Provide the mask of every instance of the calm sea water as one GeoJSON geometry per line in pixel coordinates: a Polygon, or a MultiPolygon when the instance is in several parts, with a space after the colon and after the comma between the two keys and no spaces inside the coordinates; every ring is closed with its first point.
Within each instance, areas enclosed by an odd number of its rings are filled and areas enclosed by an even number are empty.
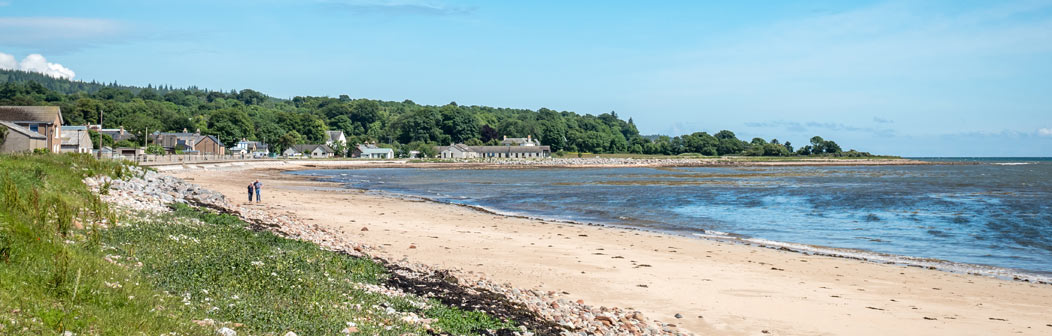
{"type": "Polygon", "coordinates": [[[841,167],[727,168],[689,168],[533,169],[509,170],[373,169],[299,171],[295,174],[312,175],[353,187],[428,198],[439,201],[479,206],[502,212],[547,218],[637,227],[678,232],[723,232],[755,238],[854,249],[1018,269],[1043,274],[1052,273],[1052,159],[953,159],[984,162],[972,165],[841,167]]]}

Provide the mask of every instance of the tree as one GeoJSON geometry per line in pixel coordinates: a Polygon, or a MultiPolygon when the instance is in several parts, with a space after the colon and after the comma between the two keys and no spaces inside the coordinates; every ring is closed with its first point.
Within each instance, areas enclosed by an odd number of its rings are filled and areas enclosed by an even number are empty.
{"type": "Polygon", "coordinates": [[[2,146],[6,140],[7,134],[8,134],[8,130],[6,126],[2,125],[0,125],[0,146],[2,146]]]}
{"type": "Polygon", "coordinates": [[[254,133],[254,127],[247,114],[244,110],[235,108],[225,108],[213,112],[209,115],[207,125],[207,134],[216,135],[223,144],[231,144],[235,143],[243,138],[255,138],[254,133]]]}
{"type": "Polygon", "coordinates": [[[303,137],[297,131],[291,131],[286,133],[279,138],[273,143],[277,148],[276,148],[279,153],[293,146],[294,145],[303,143],[303,137]]]}
{"type": "Polygon", "coordinates": [[[92,140],[93,148],[95,149],[99,149],[100,139],[101,135],[101,145],[104,147],[112,147],[114,143],[113,139],[110,135],[98,133],[98,132],[93,130],[89,130],[89,136],[92,140]]]}
{"type": "Polygon", "coordinates": [[[161,155],[165,154],[165,149],[162,147],[158,145],[154,144],[150,144],[146,147],[145,154],[161,155]]]}

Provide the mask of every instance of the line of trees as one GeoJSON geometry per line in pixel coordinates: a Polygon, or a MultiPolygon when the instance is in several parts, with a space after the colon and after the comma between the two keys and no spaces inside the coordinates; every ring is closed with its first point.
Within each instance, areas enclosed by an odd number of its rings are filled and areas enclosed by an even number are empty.
{"type": "Polygon", "coordinates": [[[178,89],[167,86],[136,87],[71,81],[18,71],[2,70],[0,76],[0,105],[56,105],[61,107],[66,123],[71,125],[98,124],[101,112],[103,128],[123,127],[141,138],[145,130],[180,131],[184,129],[217,136],[228,147],[242,138],[266,141],[280,150],[299,143],[322,143],[328,130],[342,130],[350,143],[376,142],[396,148],[399,152],[455,143],[472,145],[497,144],[503,136],[519,137],[533,136],[556,152],[627,153],[677,155],[684,153],[699,153],[705,155],[845,155],[835,143],[816,137],[811,144],[795,151],[790,143],[756,138],[749,142],[738,139],[733,132],[725,130],[712,135],[702,132],[673,137],[640,135],[632,119],[622,120],[614,111],[596,116],[543,108],[536,110],[457,105],[454,101],[443,106],[421,105],[409,100],[399,102],[349,98],[346,94],[336,97],[295,97],[290,100],[277,99],[251,89],[223,92],[194,88],[178,89]]]}

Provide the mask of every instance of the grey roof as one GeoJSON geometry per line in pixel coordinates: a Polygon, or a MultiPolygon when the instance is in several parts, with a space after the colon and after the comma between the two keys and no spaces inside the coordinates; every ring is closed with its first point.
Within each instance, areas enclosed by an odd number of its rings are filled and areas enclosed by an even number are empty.
{"type": "MultiPolygon", "coordinates": [[[[81,145],[85,137],[88,137],[87,132],[87,128],[83,126],[63,126],[62,129],[63,131],[61,135],[62,145],[81,145]]],[[[90,137],[87,139],[90,144],[90,137]]]]}
{"type": "Polygon", "coordinates": [[[10,130],[24,135],[32,139],[46,140],[47,138],[43,135],[37,132],[34,132],[30,130],[15,124],[11,122],[5,121],[0,121],[0,125],[2,125],[10,130]]]}
{"type": "Polygon", "coordinates": [[[301,153],[308,153],[313,152],[317,148],[321,148],[323,152],[328,153],[335,153],[329,146],[322,144],[302,144],[298,145],[294,145],[290,148],[295,151],[301,153]]]}
{"type": "Polygon", "coordinates": [[[344,132],[340,131],[326,131],[326,137],[327,135],[326,141],[334,141],[344,132]]]}
{"type": "Polygon", "coordinates": [[[0,106],[0,120],[15,121],[21,122],[26,121],[48,123],[53,123],[57,115],[60,123],[63,122],[60,108],[56,106],[0,106]]]}
{"type": "Polygon", "coordinates": [[[389,148],[385,148],[379,147],[373,144],[361,144],[357,146],[358,151],[364,154],[367,153],[371,154],[374,153],[393,153],[393,149],[389,148]]]}

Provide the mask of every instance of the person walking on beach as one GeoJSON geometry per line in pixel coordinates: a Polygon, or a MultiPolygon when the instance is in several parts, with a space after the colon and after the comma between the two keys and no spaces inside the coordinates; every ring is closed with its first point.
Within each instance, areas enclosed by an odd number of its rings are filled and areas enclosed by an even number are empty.
{"type": "Polygon", "coordinates": [[[257,203],[261,201],[260,196],[260,191],[263,185],[258,179],[251,185],[254,187],[255,191],[256,201],[257,203]]]}
{"type": "Polygon", "coordinates": [[[251,202],[252,202],[254,190],[255,190],[255,186],[254,188],[255,183],[250,183],[247,188],[248,190],[248,201],[251,202]]]}

